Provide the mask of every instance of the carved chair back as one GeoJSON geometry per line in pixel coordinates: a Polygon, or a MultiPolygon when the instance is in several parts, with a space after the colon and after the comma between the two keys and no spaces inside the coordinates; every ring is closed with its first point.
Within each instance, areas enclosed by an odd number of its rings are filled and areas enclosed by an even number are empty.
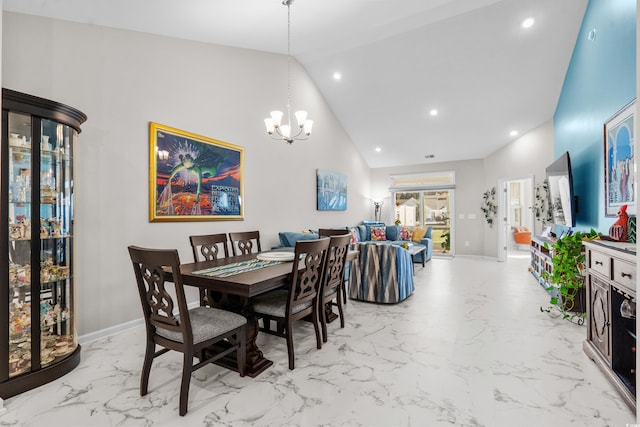
{"type": "Polygon", "coordinates": [[[194,262],[198,262],[202,259],[206,261],[214,260],[223,257],[229,257],[229,251],[227,243],[227,238],[226,234],[222,233],[220,234],[198,235],[193,235],[189,237],[193,252],[194,262]]]}
{"type": "Polygon", "coordinates": [[[235,232],[229,233],[229,239],[231,243],[233,256],[249,254],[253,252],[254,246],[256,250],[255,252],[261,252],[260,236],[259,231],[251,231],[247,232],[235,232]]]}

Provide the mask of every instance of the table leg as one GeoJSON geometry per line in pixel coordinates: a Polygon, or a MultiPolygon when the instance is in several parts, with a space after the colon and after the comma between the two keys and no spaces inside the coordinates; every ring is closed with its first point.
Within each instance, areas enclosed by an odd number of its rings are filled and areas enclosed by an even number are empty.
{"type": "MultiPolygon", "coordinates": [[[[331,323],[332,322],[338,318],[338,315],[333,312],[332,309],[332,303],[328,303],[324,305],[324,310],[327,317],[327,323],[331,323]]],[[[340,292],[340,290],[337,291],[340,292]]]]}
{"type": "Polygon", "coordinates": [[[422,266],[424,269],[426,262],[426,249],[421,251],[422,255],[422,266]]]}
{"type": "MultiPolygon", "coordinates": [[[[262,352],[257,345],[256,342],[259,330],[258,320],[254,314],[247,298],[235,297],[231,295],[218,294],[214,298],[215,306],[241,314],[247,318],[246,335],[247,333],[246,346],[246,365],[245,374],[253,378],[257,376],[273,364],[273,362],[265,358],[262,352]]],[[[214,362],[219,365],[238,372],[235,352],[214,362]]]]}
{"type": "Polygon", "coordinates": [[[246,369],[246,374],[253,378],[261,373],[273,364],[273,362],[265,358],[262,352],[257,345],[256,342],[259,330],[258,320],[253,313],[247,303],[245,310],[242,314],[247,318],[247,343],[246,358],[247,362],[246,369]]]}

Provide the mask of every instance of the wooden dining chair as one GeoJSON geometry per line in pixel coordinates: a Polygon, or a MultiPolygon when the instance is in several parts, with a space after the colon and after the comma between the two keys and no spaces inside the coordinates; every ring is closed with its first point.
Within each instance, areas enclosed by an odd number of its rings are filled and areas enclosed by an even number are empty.
{"type": "Polygon", "coordinates": [[[349,230],[345,229],[324,229],[320,228],[318,232],[319,237],[324,237],[339,236],[347,234],[351,236],[351,232],[349,230]]]}
{"type": "Polygon", "coordinates": [[[229,257],[229,251],[227,243],[227,235],[223,233],[219,234],[193,235],[189,237],[193,253],[194,262],[197,262],[217,259],[223,257],[229,257]]]}
{"type": "Polygon", "coordinates": [[[144,397],[148,392],[148,382],[153,359],[171,350],[183,353],[183,366],[180,393],[179,413],[182,417],[187,412],[189,387],[192,372],[235,351],[236,353],[239,376],[245,376],[246,354],[246,318],[230,311],[207,307],[197,307],[189,310],[184,292],[179,256],[177,250],[150,249],[133,246],[128,247],[138,287],[146,328],[146,346],[140,385],[140,394],[144,397]],[[207,348],[220,341],[226,341],[221,352],[214,352],[207,348]],[[172,282],[164,280],[167,270],[171,272],[172,282]],[[162,348],[156,352],[156,345],[162,348]],[[199,361],[194,364],[194,356],[199,361]]]}
{"type": "Polygon", "coordinates": [[[263,325],[260,330],[264,332],[286,338],[288,354],[289,369],[293,370],[295,366],[295,359],[293,345],[293,322],[309,316],[314,326],[318,350],[322,346],[318,313],[319,303],[318,297],[325,270],[325,266],[329,244],[329,239],[324,239],[297,241],[295,248],[295,256],[292,268],[291,280],[288,285],[288,289],[280,289],[255,297],[252,301],[253,310],[258,319],[262,319],[263,325]],[[271,328],[272,320],[279,326],[275,330],[271,328]],[[304,263],[304,268],[301,269],[299,263],[304,263]],[[283,329],[278,325],[284,325],[283,329]]]}
{"type": "Polygon", "coordinates": [[[261,252],[260,236],[259,231],[251,231],[247,232],[235,232],[229,233],[229,240],[231,245],[233,256],[249,254],[254,252],[254,245],[255,243],[256,252],[261,252]]]}
{"type": "MultiPolygon", "coordinates": [[[[224,257],[229,257],[229,251],[227,243],[227,236],[224,232],[220,234],[195,235],[189,236],[193,254],[194,262],[207,261],[213,260],[224,257]]],[[[212,302],[209,293],[205,292],[205,290],[200,288],[199,290],[201,306],[210,306],[212,302]]]]}
{"type": "MultiPolygon", "coordinates": [[[[323,237],[340,236],[347,234],[352,237],[351,231],[347,229],[319,229],[318,232],[319,237],[323,237]]],[[[341,288],[342,290],[342,301],[345,305],[347,303],[346,288],[346,283],[343,281],[341,288]]]]}
{"type": "Polygon", "coordinates": [[[344,329],[345,325],[343,306],[344,273],[346,262],[347,253],[351,242],[351,234],[330,237],[325,273],[320,292],[319,303],[319,313],[321,317],[322,336],[323,342],[327,342],[327,330],[328,316],[331,312],[331,308],[333,305],[337,306],[340,319],[340,327],[344,329]]]}

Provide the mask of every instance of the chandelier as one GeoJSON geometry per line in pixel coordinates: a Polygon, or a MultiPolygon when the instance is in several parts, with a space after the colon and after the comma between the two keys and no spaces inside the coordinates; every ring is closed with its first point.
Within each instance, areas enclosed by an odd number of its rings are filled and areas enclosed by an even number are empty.
{"type": "Polygon", "coordinates": [[[291,55],[291,42],[290,29],[291,25],[290,10],[290,6],[295,0],[283,0],[282,4],[287,6],[288,16],[288,27],[287,74],[287,118],[287,123],[283,125],[282,120],[284,115],[282,111],[272,111],[269,118],[264,120],[267,129],[267,133],[274,139],[281,139],[290,144],[295,140],[307,140],[311,133],[313,124],[313,120],[307,119],[307,112],[302,110],[294,112],[297,122],[298,129],[293,130],[291,123],[291,85],[290,81],[291,55]]]}

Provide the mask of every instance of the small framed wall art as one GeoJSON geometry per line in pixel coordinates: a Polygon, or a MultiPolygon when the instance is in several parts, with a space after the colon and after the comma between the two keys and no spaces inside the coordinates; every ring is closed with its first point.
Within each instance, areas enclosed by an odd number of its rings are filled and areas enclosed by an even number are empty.
{"type": "Polygon", "coordinates": [[[317,210],[324,211],[342,211],[347,209],[347,176],[339,173],[318,169],[317,172],[317,210]]]}
{"type": "Polygon", "coordinates": [[[149,130],[150,139],[149,162],[149,218],[151,222],[171,221],[242,220],[244,213],[243,184],[244,152],[243,148],[232,144],[151,122],[149,130]]]}

